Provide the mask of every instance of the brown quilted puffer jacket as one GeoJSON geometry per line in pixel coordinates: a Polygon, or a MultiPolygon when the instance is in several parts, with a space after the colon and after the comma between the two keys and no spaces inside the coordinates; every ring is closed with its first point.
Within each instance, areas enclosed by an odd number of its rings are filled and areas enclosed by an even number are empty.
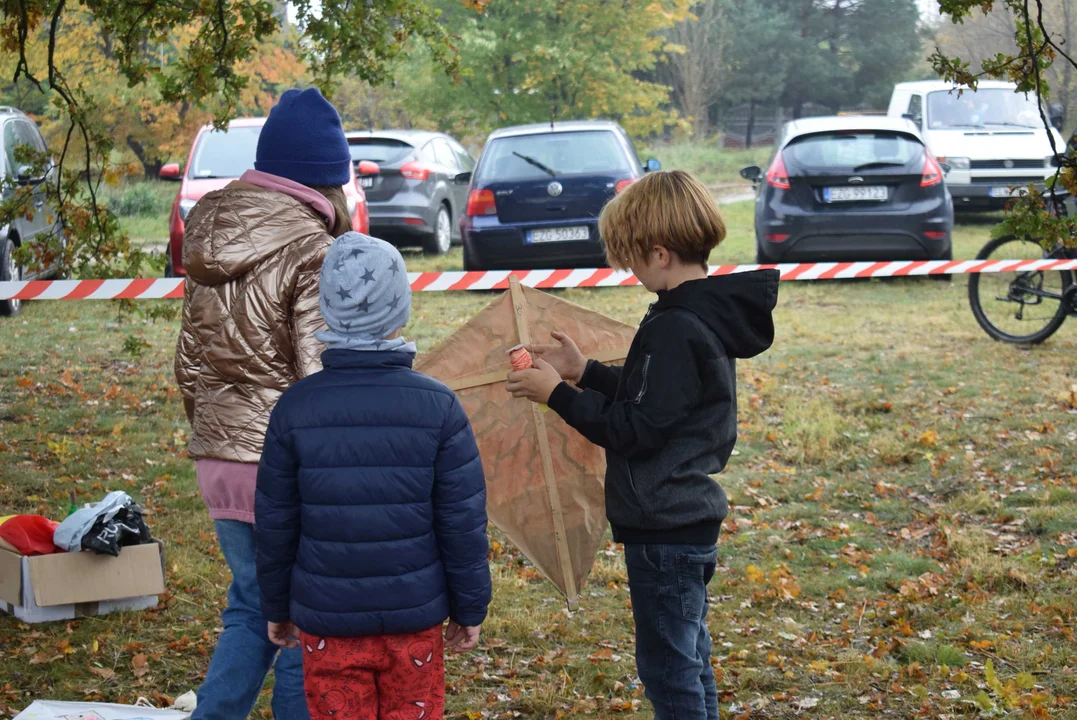
{"type": "Polygon", "coordinates": [[[292,197],[244,183],[235,182],[202,198],[188,216],[184,239],[183,261],[187,274],[181,330],[174,367],[193,427],[188,456],[246,463],[258,463],[270,414],[283,391],[300,379],[321,369],[320,355],[324,347],[313,335],[325,327],[319,308],[319,276],[325,253],[333,240],[323,219],[309,206],[292,197]]]}

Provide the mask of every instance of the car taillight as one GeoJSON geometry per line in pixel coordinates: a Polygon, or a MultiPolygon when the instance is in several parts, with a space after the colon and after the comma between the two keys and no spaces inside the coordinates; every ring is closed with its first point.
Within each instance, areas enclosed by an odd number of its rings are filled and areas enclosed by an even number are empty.
{"type": "Polygon", "coordinates": [[[789,190],[791,186],[782,154],[779,150],[766,174],[766,181],[772,186],[780,189],[789,190]]]}
{"type": "Polygon", "coordinates": [[[941,167],[934,157],[929,154],[925,154],[924,163],[920,187],[924,188],[933,186],[942,182],[943,178],[943,172],[941,167]]]}
{"type": "Polygon", "coordinates": [[[618,181],[615,186],[615,194],[619,194],[628,187],[636,181],[636,179],[626,179],[618,181]]]}
{"type": "Polygon", "coordinates": [[[479,216],[496,215],[497,213],[495,198],[493,191],[488,189],[472,190],[469,195],[466,213],[469,216],[479,216]]]}
{"type": "Polygon", "coordinates": [[[944,231],[926,231],[923,233],[926,238],[934,240],[942,240],[948,238],[948,233],[944,231]]]}
{"type": "Polygon", "coordinates": [[[771,242],[783,242],[789,238],[791,234],[783,233],[775,233],[773,234],[765,234],[764,237],[765,240],[771,242]]]}
{"type": "Polygon", "coordinates": [[[431,169],[424,164],[418,161],[413,161],[403,165],[400,169],[401,175],[407,179],[426,180],[431,173],[431,169]]]}

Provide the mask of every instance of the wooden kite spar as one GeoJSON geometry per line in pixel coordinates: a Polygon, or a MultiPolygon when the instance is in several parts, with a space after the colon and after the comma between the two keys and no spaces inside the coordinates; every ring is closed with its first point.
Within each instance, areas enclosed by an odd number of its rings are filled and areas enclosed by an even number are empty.
{"type": "Polygon", "coordinates": [[[550,333],[557,329],[573,338],[587,357],[610,363],[625,359],[635,328],[546,293],[523,287],[513,276],[509,293],[504,293],[434,349],[423,355],[416,368],[444,382],[456,392],[472,423],[487,480],[487,505],[489,518],[560,591],[574,604],[601,545],[606,526],[603,490],[605,466],[604,450],[591,444],[546,407],[510,397],[503,385],[510,366],[506,351],[518,344],[551,342],[550,333]]]}

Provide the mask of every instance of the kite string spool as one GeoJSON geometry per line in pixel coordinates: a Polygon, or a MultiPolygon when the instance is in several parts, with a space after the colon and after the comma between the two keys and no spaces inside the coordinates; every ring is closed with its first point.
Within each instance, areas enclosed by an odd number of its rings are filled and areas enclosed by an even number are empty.
{"type": "Polygon", "coordinates": [[[507,351],[511,365],[514,371],[520,371],[532,368],[533,364],[531,356],[525,347],[521,344],[514,347],[507,351]]]}

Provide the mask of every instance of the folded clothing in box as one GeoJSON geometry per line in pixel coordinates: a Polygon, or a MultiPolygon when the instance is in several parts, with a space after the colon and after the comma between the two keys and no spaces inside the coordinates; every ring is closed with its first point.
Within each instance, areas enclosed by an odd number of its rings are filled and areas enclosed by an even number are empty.
{"type": "Polygon", "coordinates": [[[55,531],[54,540],[57,546],[70,552],[89,550],[102,554],[118,556],[122,547],[150,543],[152,539],[141,509],[127,494],[121,491],[115,491],[107,495],[101,502],[81,508],[64,520],[55,531]]]}

